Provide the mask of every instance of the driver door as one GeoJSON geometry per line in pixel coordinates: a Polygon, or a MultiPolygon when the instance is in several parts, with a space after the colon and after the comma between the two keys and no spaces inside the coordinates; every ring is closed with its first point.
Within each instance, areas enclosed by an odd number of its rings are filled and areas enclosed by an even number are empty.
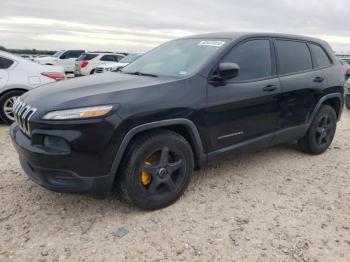
{"type": "Polygon", "coordinates": [[[221,61],[225,63],[236,63],[240,68],[238,76],[221,84],[213,83],[209,81],[208,88],[208,107],[206,111],[206,124],[210,133],[210,138],[213,152],[221,153],[248,145],[261,146],[265,146],[269,144],[273,137],[273,133],[277,126],[280,112],[278,101],[280,99],[281,87],[279,79],[276,75],[276,68],[274,58],[274,51],[271,44],[271,39],[250,39],[234,47],[221,61]]]}

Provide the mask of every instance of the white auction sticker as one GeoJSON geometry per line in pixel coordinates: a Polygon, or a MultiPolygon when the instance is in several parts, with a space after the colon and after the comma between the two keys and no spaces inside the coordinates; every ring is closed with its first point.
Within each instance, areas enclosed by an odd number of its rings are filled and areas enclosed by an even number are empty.
{"type": "Polygon", "coordinates": [[[209,46],[220,47],[222,46],[227,42],[223,41],[215,41],[205,40],[207,41],[202,41],[198,43],[198,46],[209,46]]]}

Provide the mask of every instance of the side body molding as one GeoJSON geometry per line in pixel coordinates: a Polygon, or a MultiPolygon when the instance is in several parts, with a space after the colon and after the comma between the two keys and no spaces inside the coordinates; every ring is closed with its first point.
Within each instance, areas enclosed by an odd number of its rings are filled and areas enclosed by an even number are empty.
{"type": "Polygon", "coordinates": [[[203,144],[201,139],[197,128],[193,122],[187,119],[173,119],[165,120],[143,124],[135,127],[130,130],[125,136],[122,141],[112,165],[111,173],[115,175],[117,171],[120,164],[125,151],[129,143],[133,137],[141,132],[153,129],[158,128],[176,125],[181,125],[186,127],[190,132],[191,136],[194,146],[195,152],[198,158],[199,167],[204,167],[207,163],[207,156],[204,152],[203,144]]]}

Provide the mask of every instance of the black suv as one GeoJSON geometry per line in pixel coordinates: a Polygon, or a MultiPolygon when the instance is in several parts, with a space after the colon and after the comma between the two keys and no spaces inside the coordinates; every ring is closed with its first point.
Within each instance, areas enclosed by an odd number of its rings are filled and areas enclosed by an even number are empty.
{"type": "Polygon", "coordinates": [[[168,42],[151,51],[119,72],[115,72],[59,82],[32,90],[17,100],[14,108],[16,121],[11,128],[11,137],[20,157],[21,166],[32,180],[50,190],[70,192],[89,193],[99,197],[105,197],[115,185],[123,198],[143,209],[156,209],[169,205],[179,198],[189,183],[192,172],[221,157],[248,149],[256,149],[289,141],[297,140],[301,149],[310,154],[319,154],[324,152],[332,142],[343,107],[343,77],[340,65],[328,44],[324,41],[312,38],[280,34],[222,33],[188,37],[168,42]]]}

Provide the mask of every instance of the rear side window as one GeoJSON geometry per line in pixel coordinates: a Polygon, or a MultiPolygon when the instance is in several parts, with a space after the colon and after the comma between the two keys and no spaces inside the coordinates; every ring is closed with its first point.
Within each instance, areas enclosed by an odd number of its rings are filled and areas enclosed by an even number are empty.
{"type": "Polygon", "coordinates": [[[7,69],[15,62],[11,60],[6,58],[0,57],[0,69],[7,69]]]}
{"type": "Polygon", "coordinates": [[[114,55],[114,61],[116,62],[120,61],[123,57],[123,56],[114,55]]]}
{"type": "Polygon", "coordinates": [[[239,65],[240,69],[239,75],[233,81],[245,81],[257,79],[264,78],[271,76],[272,72],[271,52],[270,47],[270,40],[250,40],[232,49],[224,58],[222,62],[226,62],[235,63],[239,65]]]}
{"type": "Polygon", "coordinates": [[[88,60],[92,60],[94,58],[98,56],[98,54],[83,54],[76,60],[79,61],[88,60]]]}
{"type": "Polygon", "coordinates": [[[281,74],[288,74],[301,72],[313,69],[312,68],[312,61],[310,52],[308,47],[306,43],[294,41],[276,40],[276,47],[278,56],[279,72],[281,74]]]}
{"type": "Polygon", "coordinates": [[[332,63],[329,57],[322,47],[318,45],[314,44],[309,44],[314,59],[315,65],[317,68],[321,68],[330,66],[332,63]]]}
{"type": "Polygon", "coordinates": [[[115,62],[116,60],[115,61],[115,56],[113,55],[106,55],[102,56],[100,60],[103,61],[108,61],[115,62]]]}
{"type": "Polygon", "coordinates": [[[77,58],[82,54],[85,52],[82,50],[70,50],[72,51],[68,51],[64,53],[64,58],[67,59],[73,58],[77,58]]]}

